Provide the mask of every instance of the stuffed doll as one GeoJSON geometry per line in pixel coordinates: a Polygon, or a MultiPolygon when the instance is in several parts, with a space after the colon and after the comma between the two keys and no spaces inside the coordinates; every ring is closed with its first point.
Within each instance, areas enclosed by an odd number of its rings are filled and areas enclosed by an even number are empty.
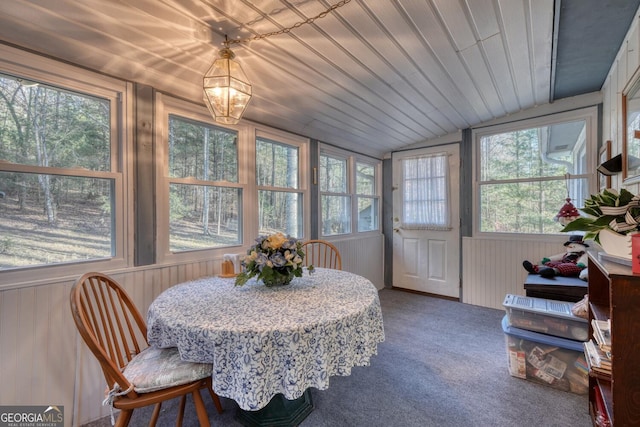
{"type": "Polygon", "coordinates": [[[587,258],[586,249],[589,244],[583,243],[582,236],[576,235],[571,235],[570,240],[564,243],[565,248],[565,252],[563,253],[546,257],[536,266],[527,260],[523,261],[523,266],[529,273],[538,274],[543,277],[548,278],[556,276],[575,277],[580,276],[580,273],[587,267],[587,258]]]}

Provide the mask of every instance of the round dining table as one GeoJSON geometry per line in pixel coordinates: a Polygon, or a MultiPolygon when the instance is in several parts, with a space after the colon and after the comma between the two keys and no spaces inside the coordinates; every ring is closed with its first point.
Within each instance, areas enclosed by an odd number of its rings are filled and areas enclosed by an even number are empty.
{"type": "Polygon", "coordinates": [[[377,354],[377,345],[384,341],[383,322],[377,289],[367,278],[345,271],[317,268],[313,272],[305,271],[302,277],[295,278],[289,285],[268,287],[253,278],[243,286],[236,286],[233,278],[207,277],[175,285],[161,293],[150,305],[147,317],[148,343],[162,348],[177,347],[182,359],[187,361],[213,364],[213,389],[220,396],[233,399],[243,411],[264,411],[273,397],[282,397],[285,410],[289,410],[288,402],[305,400],[305,418],[312,409],[308,388],[328,389],[330,376],[349,376],[353,366],[368,366],[373,355],[377,354]]]}

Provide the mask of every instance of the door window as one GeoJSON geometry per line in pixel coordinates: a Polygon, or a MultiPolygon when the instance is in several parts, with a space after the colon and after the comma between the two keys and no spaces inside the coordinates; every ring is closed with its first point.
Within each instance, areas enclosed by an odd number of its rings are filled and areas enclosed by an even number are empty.
{"type": "Polygon", "coordinates": [[[403,220],[402,227],[408,229],[434,229],[445,230],[450,229],[449,183],[448,158],[446,152],[433,155],[403,159],[403,220]]]}

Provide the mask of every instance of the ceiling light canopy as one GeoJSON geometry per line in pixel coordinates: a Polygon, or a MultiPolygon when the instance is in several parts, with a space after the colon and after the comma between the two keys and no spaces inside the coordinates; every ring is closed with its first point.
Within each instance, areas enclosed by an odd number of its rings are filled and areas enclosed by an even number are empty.
{"type": "Polygon", "coordinates": [[[304,24],[310,24],[338,8],[350,2],[352,0],[341,0],[316,16],[297,23],[290,27],[242,40],[228,40],[225,36],[224,48],[219,51],[220,58],[216,59],[204,76],[203,81],[204,100],[209,110],[216,122],[224,124],[234,124],[238,123],[247,107],[252,95],[252,86],[238,62],[233,60],[235,55],[229,48],[230,43],[243,43],[289,32],[293,29],[297,28],[304,24]]]}

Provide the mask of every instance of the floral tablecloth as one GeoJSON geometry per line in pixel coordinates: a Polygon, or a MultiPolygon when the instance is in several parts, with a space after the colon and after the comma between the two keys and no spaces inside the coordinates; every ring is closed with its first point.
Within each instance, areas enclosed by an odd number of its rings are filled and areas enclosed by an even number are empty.
{"type": "Polygon", "coordinates": [[[149,307],[147,323],[149,343],[161,347],[178,347],[181,357],[187,361],[213,363],[213,389],[221,396],[235,400],[243,410],[260,410],[278,393],[291,400],[299,398],[310,386],[322,390],[328,388],[330,377],[335,375],[348,376],[353,366],[368,366],[371,356],[377,354],[377,344],[384,341],[383,321],[377,291],[371,282],[360,276],[343,271],[317,268],[311,276],[305,271],[303,277],[294,279],[290,285],[270,288],[252,279],[242,287],[234,287],[234,280],[215,277],[204,278],[176,285],[163,292],[149,307]]]}

